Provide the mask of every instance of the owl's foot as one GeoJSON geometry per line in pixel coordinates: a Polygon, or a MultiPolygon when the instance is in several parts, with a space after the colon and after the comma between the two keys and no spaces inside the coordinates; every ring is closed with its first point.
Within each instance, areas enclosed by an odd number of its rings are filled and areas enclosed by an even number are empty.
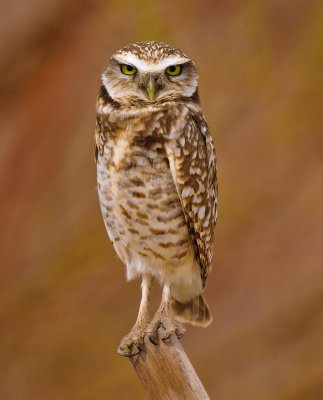
{"type": "Polygon", "coordinates": [[[159,310],[155,315],[151,322],[148,326],[146,333],[150,341],[154,344],[158,345],[158,337],[165,341],[170,338],[173,334],[177,334],[176,335],[179,340],[185,333],[185,328],[178,322],[174,320],[173,316],[169,314],[168,310],[159,310]]]}
{"type": "Polygon", "coordinates": [[[144,345],[144,341],[146,334],[148,322],[141,322],[134,325],[130,332],[122,339],[118,349],[118,353],[123,356],[130,357],[134,356],[140,353],[144,345]]]}

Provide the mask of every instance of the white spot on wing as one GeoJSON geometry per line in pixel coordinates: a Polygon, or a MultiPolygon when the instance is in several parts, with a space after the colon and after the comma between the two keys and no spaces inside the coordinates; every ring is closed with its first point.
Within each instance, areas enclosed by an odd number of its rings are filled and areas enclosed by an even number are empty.
{"type": "Polygon", "coordinates": [[[181,138],[180,136],[179,142],[182,147],[186,146],[185,145],[185,138],[183,135],[181,138]]]}
{"type": "Polygon", "coordinates": [[[190,187],[185,187],[182,192],[182,196],[183,198],[188,197],[194,194],[193,189],[190,187]]]}
{"type": "Polygon", "coordinates": [[[203,228],[207,228],[208,227],[210,222],[210,218],[208,217],[203,224],[203,228]]]}
{"type": "Polygon", "coordinates": [[[201,206],[203,207],[200,207],[198,213],[198,217],[199,219],[203,219],[205,216],[205,208],[206,210],[205,206],[201,206]]]}

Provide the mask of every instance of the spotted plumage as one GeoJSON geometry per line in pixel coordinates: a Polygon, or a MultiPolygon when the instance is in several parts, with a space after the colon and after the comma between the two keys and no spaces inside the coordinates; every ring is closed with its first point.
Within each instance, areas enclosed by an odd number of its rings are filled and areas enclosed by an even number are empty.
{"type": "Polygon", "coordinates": [[[121,354],[132,355],[139,351],[146,335],[152,340],[156,340],[158,328],[162,326],[164,338],[175,332],[180,337],[183,331],[178,321],[204,326],[211,322],[211,316],[202,294],[212,263],[213,235],[216,218],[217,191],[215,150],[209,130],[200,107],[198,92],[198,76],[194,63],[181,51],[164,43],[150,41],[131,44],[116,52],[108,61],[102,76],[97,105],[97,125],[95,133],[95,152],[97,163],[98,189],[100,204],[107,231],[117,253],[126,266],[128,279],[142,276],[142,300],[136,324],[129,334],[122,340],[119,350],[121,354]],[[153,320],[149,321],[148,308],[150,291],[154,277],[164,286],[161,305],[153,320]]]}

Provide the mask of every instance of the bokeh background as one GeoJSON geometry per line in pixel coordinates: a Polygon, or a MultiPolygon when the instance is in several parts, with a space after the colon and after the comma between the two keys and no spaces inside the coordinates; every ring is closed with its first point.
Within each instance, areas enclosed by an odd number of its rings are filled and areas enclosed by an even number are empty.
{"type": "MultiPolygon", "coordinates": [[[[133,325],[140,297],[139,282],[125,283],[123,265],[116,257],[105,231],[98,205],[93,147],[96,96],[100,73],[107,57],[128,42],[146,39],[164,40],[180,48],[196,61],[200,74],[200,90],[203,108],[217,145],[220,198],[214,268],[206,293],[215,320],[207,330],[188,328],[183,344],[211,398],[225,400],[323,400],[323,41],[323,3],[319,0],[172,1],[126,0],[120,1],[2,0],[0,18],[0,219],[1,223],[0,260],[0,400],[62,400],[145,399],[145,394],[128,360],[117,355],[116,350],[121,338],[133,325]]],[[[159,294],[157,289],[154,300],[156,306],[159,294]]]]}

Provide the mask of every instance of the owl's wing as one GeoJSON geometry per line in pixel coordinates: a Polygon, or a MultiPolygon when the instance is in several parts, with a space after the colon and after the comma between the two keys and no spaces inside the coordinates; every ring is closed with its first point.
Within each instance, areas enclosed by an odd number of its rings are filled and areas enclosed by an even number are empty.
{"type": "Polygon", "coordinates": [[[208,126],[202,114],[190,111],[185,116],[186,121],[183,128],[184,119],[178,120],[172,127],[167,135],[168,140],[164,143],[169,160],[171,171],[183,209],[188,230],[194,247],[195,255],[201,269],[201,275],[203,286],[205,286],[207,277],[212,265],[213,247],[213,235],[216,222],[217,192],[216,160],[215,147],[208,126]]]}
{"type": "Polygon", "coordinates": [[[105,129],[103,121],[103,117],[99,115],[97,115],[95,132],[94,135],[94,150],[95,162],[97,162],[99,153],[101,156],[103,153],[104,143],[106,139],[105,138],[105,129]]]}
{"type": "Polygon", "coordinates": [[[99,161],[98,160],[99,148],[99,135],[96,129],[94,136],[94,152],[95,162],[99,161]]]}

